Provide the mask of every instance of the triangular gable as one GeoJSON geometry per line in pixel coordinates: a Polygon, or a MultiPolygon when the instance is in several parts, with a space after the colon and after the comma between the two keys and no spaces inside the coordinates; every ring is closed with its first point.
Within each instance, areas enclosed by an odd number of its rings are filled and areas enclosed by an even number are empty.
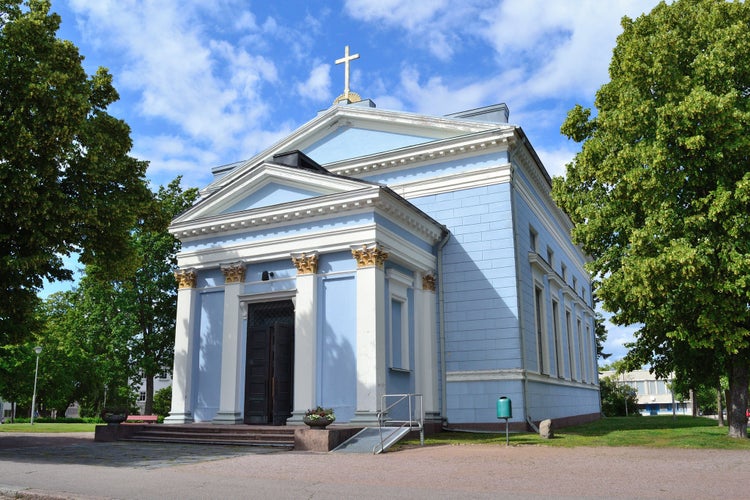
{"type": "Polygon", "coordinates": [[[373,154],[383,151],[388,151],[423,143],[434,141],[435,137],[422,136],[411,134],[344,126],[315,143],[305,148],[305,153],[321,164],[331,163],[345,159],[373,154]]]}
{"type": "Polygon", "coordinates": [[[242,176],[233,176],[232,182],[212,194],[178,217],[174,222],[179,222],[284,204],[334,194],[358,190],[372,185],[366,182],[330,174],[266,162],[262,162],[254,167],[244,170],[242,176]]]}
{"type": "Polygon", "coordinates": [[[300,188],[299,186],[288,185],[268,179],[265,179],[254,191],[238,201],[228,208],[224,209],[221,213],[229,213],[256,208],[260,208],[278,204],[292,202],[319,196],[326,193],[317,192],[307,189],[300,188]]]}
{"type": "Polygon", "coordinates": [[[496,129],[504,126],[496,123],[487,123],[455,118],[436,117],[350,105],[336,105],[321,113],[315,118],[297,129],[291,134],[248,161],[243,163],[210,184],[202,191],[203,195],[216,191],[229,184],[260,162],[271,160],[274,154],[284,151],[297,150],[303,151],[320,164],[339,161],[345,157],[358,157],[395,149],[496,129]]]}

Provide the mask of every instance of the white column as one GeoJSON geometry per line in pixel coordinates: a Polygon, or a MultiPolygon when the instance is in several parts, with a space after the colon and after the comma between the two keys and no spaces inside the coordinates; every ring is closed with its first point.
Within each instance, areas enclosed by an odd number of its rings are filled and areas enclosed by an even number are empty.
{"type": "Polygon", "coordinates": [[[377,425],[377,413],[381,396],[385,394],[386,380],[385,337],[386,333],[385,322],[385,276],[382,264],[389,255],[375,244],[352,248],[352,252],[358,264],[356,279],[357,307],[357,344],[356,348],[357,398],[355,416],[351,423],[362,425],[377,425]]]}
{"type": "Polygon", "coordinates": [[[242,371],[241,364],[244,357],[241,326],[242,322],[239,297],[244,279],[246,269],[244,263],[239,262],[221,266],[225,279],[222,351],[222,357],[219,411],[211,422],[219,424],[231,424],[242,423],[244,410],[241,406],[245,400],[239,392],[243,385],[240,379],[242,371]]]}
{"type": "Polygon", "coordinates": [[[317,268],[318,254],[314,253],[298,253],[292,254],[292,259],[297,269],[296,286],[297,292],[295,304],[295,315],[293,407],[292,417],[287,420],[288,424],[301,423],[306,410],[316,407],[317,364],[317,320],[318,298],[317,268]]]}
{"type": "Polygon", "coordinates": [[[422,286],[414,290],[415,299],[415,374],[416,378],[415,382],[416,392],[422,394],[424,410],[427,418],[440,419],[440,412],[438,394],[436,319],[436,306],[435,279],[434,275],[421,275],[422,286]]]}
{"type": "Polygon", "coordinates": [[[192,269],[182,269],[175,272],[175,277],[178,281],[177,308],[175,335],[174,360],[172,378],[172,395],[170,415],[164,419],[166,424],[193,423],[192,406],[193,359],[195,324],[195,303],[197,299],[197,293],[195,289],[196,279],[196,272],[192,269]]]}

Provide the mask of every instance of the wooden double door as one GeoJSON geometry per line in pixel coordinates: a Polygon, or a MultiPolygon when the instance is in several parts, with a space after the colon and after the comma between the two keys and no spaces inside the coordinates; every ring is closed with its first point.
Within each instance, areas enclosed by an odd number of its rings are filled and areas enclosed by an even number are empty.
{"type": "Polygon", "coordinates": [[[294,307],[291,300],[253,304],[249,304],[246,363],[244,423],[251,424],[284,425],[291,415],[293,407],[294,327],[294,307]]]}

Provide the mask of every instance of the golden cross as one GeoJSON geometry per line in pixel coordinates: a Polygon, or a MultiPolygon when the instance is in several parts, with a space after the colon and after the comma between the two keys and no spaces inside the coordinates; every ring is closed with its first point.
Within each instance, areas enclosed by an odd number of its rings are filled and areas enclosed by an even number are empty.
{"type": "Polygon", "coordinates": [[[336,65],[343,63],[345,66],[345,79],[344,98],[348,99],[350,91],[349,85],[350,67],[350,61],[358,59],[361,56],[358,54],[354,54],[350,56],[349,51],[349,47],[348,44],[345,48],[345,56],[335,61],[336,65]]]}

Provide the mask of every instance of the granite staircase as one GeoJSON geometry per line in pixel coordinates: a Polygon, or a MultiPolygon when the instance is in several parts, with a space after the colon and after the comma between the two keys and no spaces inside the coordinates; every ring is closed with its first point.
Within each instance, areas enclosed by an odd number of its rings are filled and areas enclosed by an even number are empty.
{"type": "Polygon", "coordinates": [[[129,441],[193,444],[247,446],[270,447],[290,450],[294,448],[294,427],[274,426],[188,424],[180,425],[146,424],[146,425],[132,425],[133,429],[128,429],[127,436],[120,437],[122,440],[129,441]]]}

